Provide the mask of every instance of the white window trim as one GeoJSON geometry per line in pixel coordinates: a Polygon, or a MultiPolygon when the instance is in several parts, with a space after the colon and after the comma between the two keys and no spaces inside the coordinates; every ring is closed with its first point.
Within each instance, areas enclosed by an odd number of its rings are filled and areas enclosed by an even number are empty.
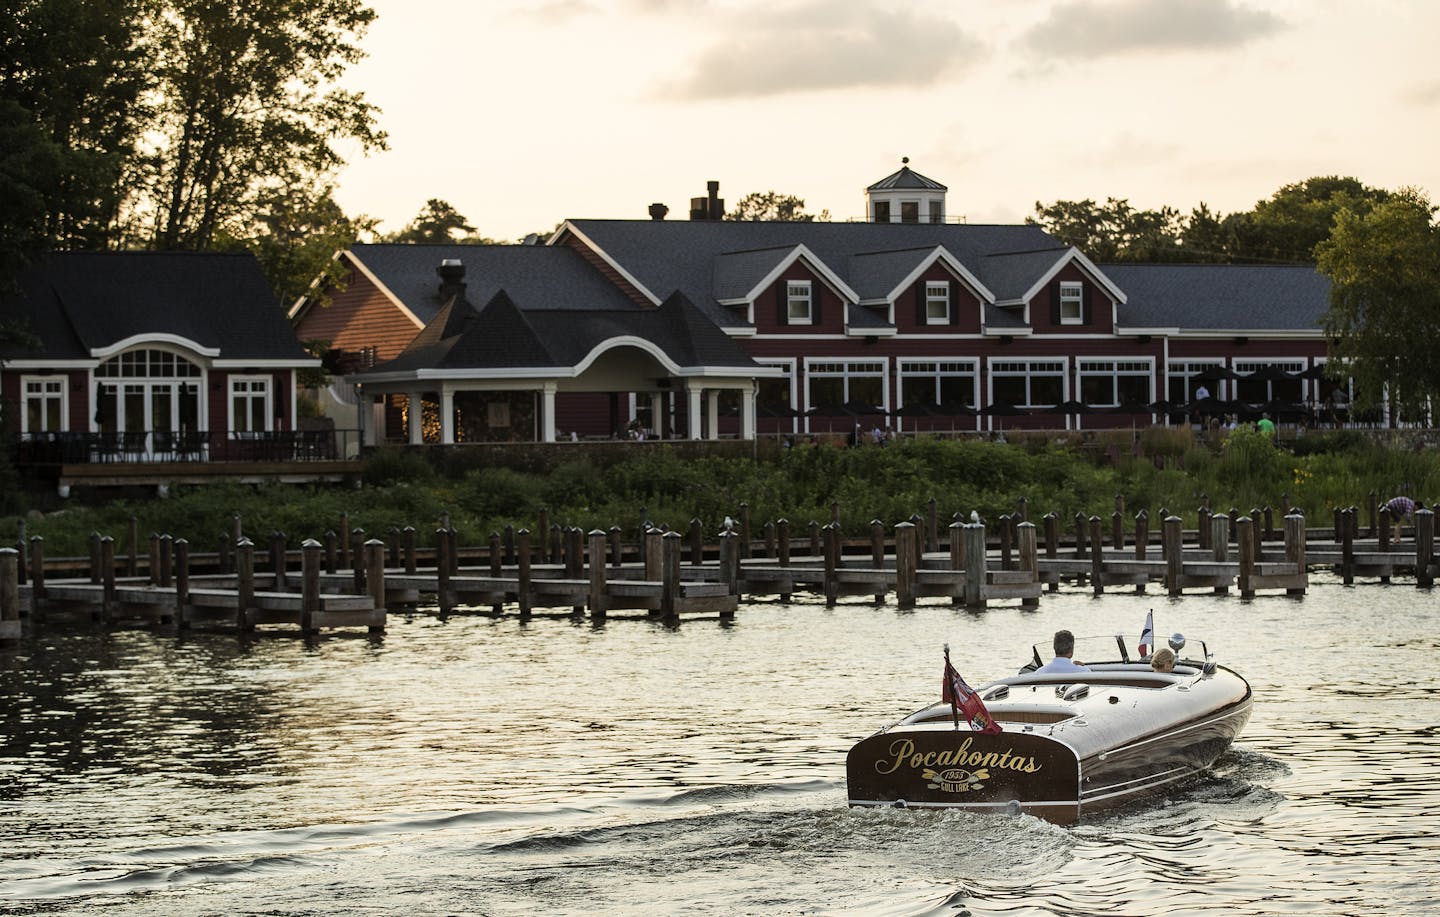
{"type": "Polygon", "coordinates": [[[843,358],[806,357],[804,361],[804,411],[819,407],[811,401],[812,388],[811,380],[817,378],[833,378],[838,377],[842,379],[843,402],[851,400],[850,383],[852,378],[880,378],[882,385],[882,406],[890,403],[890,362],[888,358],[853,360],[843,358]],[[816,367],[839,365],[839,370],[816,369],[816,367]]]}
{"type": "Polygon", "coordinates": [[[1116,400],[1105,406],[1119,406],[1119,378],[1124,377],[1130,378],[1144,376],[1147,380],[1147,392],[1146,403],[1156,401],[1155,357],[1134,356],[1118,357],[1096,356],[1076,357],[1076,396],[1083,399],[1085,377],[1108,377],[1112,379],[1116,400]],[[1119,364],[1144,364],[1144,369],[1121,370],[1117,368],[1119,364]],[[1109,369],[1084,369],[1086,363],[1102,363],[1109,364],[1109,369]]]}
{"type": "MultiPolygon", "coordinates": [[[[68,377],[49,375],[21,375],[20,380],[21,403],[20,408],[20,433],[25,434],[32,432],[62,432],[68,430],[69,406],[69,392],[68,377]],[[52,384],[57,386],[60,403],[59,429],[30,431],[28,403],[33,398],[27,389],[31,383],[52,384]]],[[[37,400],[48,400],[54,395],[43,391],[33,396],[37,400]]]]}
{"type": "MultiPolygon", "coordinates": [[[[273,377],[266,375],[230,375],[227,381],[227,427],[230,437],[234,439],[236,432],[235,404],[237,383],[262,383],[264,387],[263,397],[264,405],[264,426],[262,431],[250,431],[254,432],[266,432],[274,430],[274,403],[275,389],[273,377]]],[[[255,398],[254,391],[247,393],[247,398],[255,398]]]]}
{"type": "Polygon", "coordinates": [[[787,325],[814,325],[814,298],[815,294],[813,281],[807,279],[782,281],[786,284],[786,305],[787,325]],[[802,318],[795,315],[795,305],[803,300],[805,307],[805,313],[802,318]],[[801,297],[797,292],[800,287],[804,287],[805,295],[801,297]]]}
{"type": "MultiPolygon", "coordinates": [[[[927,383],[933,387],[937,379],[944,377],[971,378],[975,399],[978,400],[980,395],[980,371],[979,358],[932,357],[906,357],[897,359],[897,404],[904,404],[904,388],[907,381],[914,382],[927,383]],[[934,371],[920,371],[916,367],[936,365],[934,371]],[[959,367],[953,370],[939,370],[941,364],[959,367]]],[[[970,407],[979,407],[973,403],[970,407]]]]}
{"type": "Polygon", "coordinates": [[[925,281],[926,325],[950,325],[951,307],[951,284],[947,281],[925,281]],[[943,313],[938,317],[932,314],[931,306],[935,303],[943,303],[943,313]]]}
{"type": "Polygon", "coordinates": [[[1061,324],[1068,325],[1076,325],[1083,324],[1084,316],[1084,287],[1083,282],[1075,281],[1062,281],[1059,285],[1059,311],[1061,324]],[[1075,313],[1072,317],[1066,313],[1067,304],[1073,304],[1075,308],[1075,313]]]}
{"type": "Polygon", "coordinates": [[[996,378],[1023,378],[1025,382],[1025,402],[1016,406],[1024,408],[1052,407],[1056,402],[1036,403],[1032,401],[1031,381],[1036,377],[1053,378],[1058,377],[1061,381],[1061,401],[1067,400],[1071,397],[1070,390],[1070,358],[1062,356],[1042,358],[989,358],[988,363],[986,404],[995,403],[994,391],[996,378]],[[1024,364],[1024,371],[996,369],[996,365],[1005,363],[1024,364]],[[1048,369],[1037,373],[1034,367],[1058,363],[1059,369],[1048,369]]]}

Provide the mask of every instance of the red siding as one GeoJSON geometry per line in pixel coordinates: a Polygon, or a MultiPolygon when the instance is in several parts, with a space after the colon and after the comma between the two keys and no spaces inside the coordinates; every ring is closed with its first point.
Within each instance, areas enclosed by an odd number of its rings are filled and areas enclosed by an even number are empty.
{"type": "Polygon", "coordinates": [[[980,332],[983,305],[980,299],[943,264],[937,263],[924,272],[915,283],[900,293],[896,300],[894,317],[898,333],[927,335],[940,334],[976,334],[980,332]],[[951,309],[951,323],[942,325],[927,324],[922,320],[926,283],[943,281],[950,283],[951,309]]]}
{"type": "Polygon", "coordinates": [[[1088,274],[1073,262],[1067,265],[1038,292],[1030,302],[1030,324],[1036,334],[1060,333],[1065,334],[1113,333],[1113,304],[1105,290],[1088,274]],[[1087,321],[1082,324],[1060,324],[1054,321],[1054,310],[1058,307],[1059,283],[1072,281],[1081,282],[1087,321]]]}
{"type": "MultiPolygon", "coordinates": [[[[802,261],[795,261],[773,284],[758,295],[754,304],[754,324],[759,334],[842,334],[845,328],[846,306],[838,294],[831,290],[816,272],[802,261]],[[786,306],[785,296],[788,283],[794,281],[810,281],[812,293],[812,318],[818,309],[819,321],[808,324],[790,324],[782,322],[781,316],[786,306]]],[[[805,351],[809,353],[808,342],[805,351]]]]}
{"type": "Polygon", "coordinates": [[[367,348],[374,348],[376,362],[395,358],[422,329],[387,297],[362,272],[354,271],[352,280],[343,291],[327,290],[330,300],[328,305],[310,307],[296,325],[296,336],[303,341],[327,341],[332,349],[358,353],[367,348]]]}
{"type": "Polygon", "coordinates": [[[582,257],[633,301],[642,306],[654,306],[653,302],[638,289],[608,262],[581,240],[568,232],[559,244],[563,244],[577,251],[582,257]]]}

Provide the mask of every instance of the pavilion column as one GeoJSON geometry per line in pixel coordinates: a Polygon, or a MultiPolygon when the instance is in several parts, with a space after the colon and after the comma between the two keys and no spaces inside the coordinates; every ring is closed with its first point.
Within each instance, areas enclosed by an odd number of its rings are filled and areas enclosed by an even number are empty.
{"type": "Polygon", "coordinates": [[[665,402],[664,393],[658,391],[651,394],[651,404],[652,424],[656,438],[664,439],[668,419],[665,414],[665,402]]]}
{"type": "Polygon", "coordinates": [[[453,444],[455,440],[454,407],[454,393],[446,386],[442,386],[440,394],[440,407],[441,427],[440,440],[442,444],[453,444]]]}
{"type": "Polygon", "coordinates": [[[687,380],[686,387],[688,398],[688,437],[692,440],[702,439],[702,431],[701,427],[702,391],[697,382],[687,380]]]}
{"type": "Polygon", "coordinates": [[[740,439],[751,440],[756,439],[756,394],[754,384],[740,390],[741,420],[740,439]]]}
{"type": "Polygon", "coordinates": [[[541,438],[542,442],[552,443],[556,441],[556,426],[555,413],[557,386],[555,382],[547,382],[543,385],[541,395],[542,399],[541,414],[542,421],[541,438]]]}
{"type": "Polygon", "coordinates": [[[423,433],[422,424],[423,418],[422,393],[413,391],[407,394],[408,402],[407,413],[409,429],[409,444],[414,445],[423,445],[423,433]]]}
{"type": "Polygon", "coordinates": [[[713,388],[706,391],[706,420],[709,439],[714,440],[719,438],[718,421],[718,409],[719,391],[713,388]]]}

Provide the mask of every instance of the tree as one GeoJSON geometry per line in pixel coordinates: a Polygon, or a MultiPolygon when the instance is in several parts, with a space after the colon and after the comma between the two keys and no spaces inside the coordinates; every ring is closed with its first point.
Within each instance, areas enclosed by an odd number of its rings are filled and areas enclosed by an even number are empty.
{"type": "Polygon", "coordinates": [[[732,211],[726,214],[724,218],[731,221],[760,221],[827,222],[831,220],[828,209],[815,216],[804,212],[805,201],[793,195],[783,195],[773,191],[747,194],[739,200],[732,211]]]}
{"type": "Polygon", "coordinates": [[[1331,306],[1325,317],[1325,329],[1331,340],[1331,353],[1356,383],[1356,406],[1369,407],[1386,400],[1411,416],[1423,416],[1428,401],[1440,397],[1440,318],[1440,230],[1434,222],[1435,208],[1420,190],[1404,189],[1358,211],[1348,208],[1338,211],[1330,237],[1317,246],[1318,268],[1332,280],[1331,306]]]}
{"type": "Polygon", "coordinates": [[[1124,199],[1107,198],[1105,205],[1098,205],[1092,200],[1062,201],[1046,206],[1039,202],[1035,204],[1036,217],[1026,219],[1031,225],[1039,225],[1062,242],[1077,248],[1093,260],[1111,262],[1119,261],[1144,262],[1179,260],[1184,256],[1179,246],[1182,229],[1179,212],[1167,206],[1157,210],[1136,210],[1124,199]]]}
{"type": "Polygon", "coordinates": [[[342,269],[334,254],[351,246],[364,234],[373,231],[376,221],[366,216],[348,217],[334,200],[332,188],[325,187],[315,199],[302,189],[278,191],[265,202],[263,211],[243,236],[233,237],[222,233],[215,246],[222,250],[248,250],[256,256],[281,304],[287,308],[315,285],[316,293],[327,288],[343,289],[342,269]]]}
{"type": "Polygon", "coordinates": [[[1387,191],[1368,187],[1352,177],[1320,176],[1280,187],[1269,199],[1258,201],[1253,210],[1230,215],[1225,221],[1228,232],[1232,235],[1231,252],[1234,261],[1248,262],[1314,263],[1316,246],[1330,237],[1338,213],[1345,210],[1360,216],[1389,196],[1387,191]]]}
{"type": "Polygon", "coordinates": [[[413,220],[402,229],[386,237],[386,242],[420,244],[492,244],[492,240],[475,235],[476,229],[453,205],[441,199],[432,198],[428,200],[413,220]]]}
{"type": "Polygon", "coordinates": [[[317,188],[343,162],[335,144],[353,140],[365,151],[385,148],[385,137],[375,124],[376,110],[362,95],[341,90],[333,85],[345,69],[363,56],[356,42],[376,16],[358,0],[253,0],[242,4],[213,0],[156,0],[162,7],[148,24],[147,39],[154,53],[154,119],[150,127],[148,200],[139,203],[151,220],[155,248],[207,249],[222,232],[261,210],[264,202],[286,189],[317,188]]]}
{"type": "MultiPolygon", "coordinates": [[[[149,78],[140,34],[147,0],[95,0],[81,4],[68,0],[20,0],[9,5],[0,24],[0,121],[4,132],[6,204],[14,204],[18,185],[25,188],[22,214],[31,214],[38,201],[43,215],[25,231],[38,248],[107,248],[119,242],[119,214],[129,175],[136,165],[136,145],[146,109],[139,101],[149,78]]],[[[9,212],[4,235],[8,247],[16,223],[31,219],[9,212]]]]}

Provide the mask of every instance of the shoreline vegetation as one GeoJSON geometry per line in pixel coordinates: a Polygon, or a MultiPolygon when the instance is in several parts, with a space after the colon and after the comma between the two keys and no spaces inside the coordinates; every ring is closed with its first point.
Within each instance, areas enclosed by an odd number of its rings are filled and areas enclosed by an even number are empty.
{"type": "Polygon", "coordinates": [[[1215,440],[1201,439],[1187,429],[1157,428],[1118,438],[1014,435],[1009,442],[903,437],[886,446],[797,445],[764,457],[684,457],[665,447],[607,454],[556,457],[553,466],[528,471],[497,465],[480,449],[450,457],[438,470],[420,452],[381,448],[367,457],[362,488],[240,484],[176,488],[163,500],[150,493],[72,501],[50,513],[40,507],[0,520],[3,543],[41,535],[48,557],[85,556],[91,532],[120,537],[135,517],[140,533],[156,532],[207,546],[232,529],[236,513],[252,541],[282,531],[293,545],[337,527],[343,514],[351,526],[373,534],[413,525],[420,545],[431,545],[440,519],[447,516],[464,541],[478,541],[508,527],[534,529],[542,507],[553,525],[636,532],[645,521],[683,531],[697,518],[711,536],[746,503],[755,526],[784,518],[795,528],[830,521],[836,508],[844,536],[867,535],[873,519],[890,526],[923,512],[932,497],[944,522],[976,512],[989,520],[1014,511],[1023,496],[1033,521],[1052,511],[1067,519],[1079,512],[1108,519],[1123,496],[1128,531],[1141,508],[1153,518],[1163,508],[1193,528],[1202,503],[1216,512],[1290,506],[1323,525],[1336,507],[1364,507],[1373,492],[1380,502],[1401,493],[1427,502],[1440,492],[1440,451],[1420,446],[1382,443],[1361,431],[1310,432],[1286,442],[1244,427],[1215,440]]]}

